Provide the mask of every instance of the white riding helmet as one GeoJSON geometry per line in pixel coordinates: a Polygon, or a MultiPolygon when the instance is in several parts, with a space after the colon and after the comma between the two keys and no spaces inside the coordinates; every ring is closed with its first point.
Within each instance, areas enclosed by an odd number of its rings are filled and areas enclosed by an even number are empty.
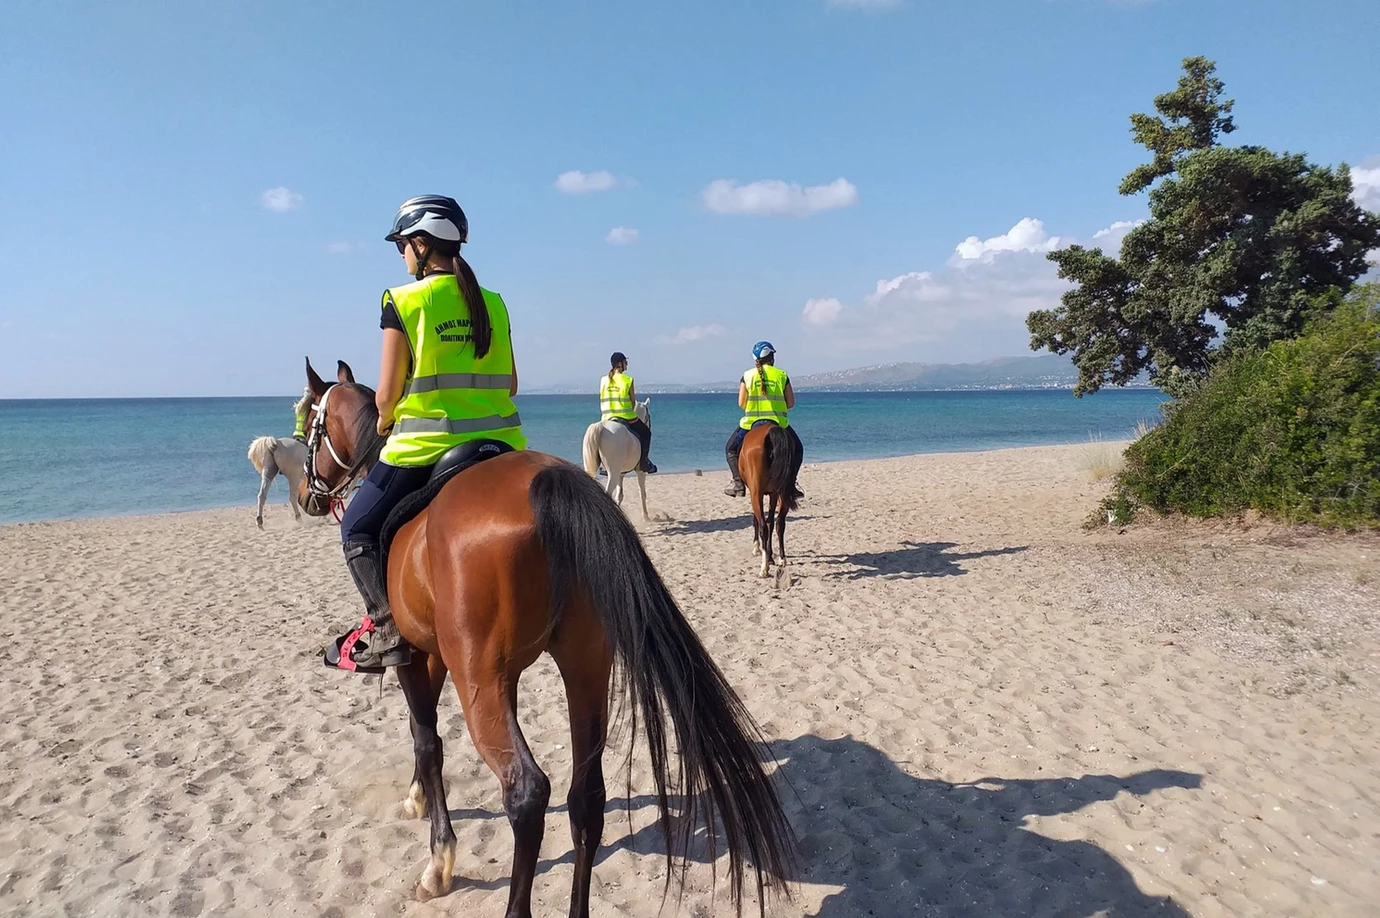
{"type": "Polygon", "coordinates": [[[468,221],[463,211],[453,198],[436,195],[423,195],[408,199],[399,207],[389,234],[385,237],[386,241],[395,242],[414,234],[425,233],[438,240],[460,243],[466,242],[468,235],[468,221]]]}

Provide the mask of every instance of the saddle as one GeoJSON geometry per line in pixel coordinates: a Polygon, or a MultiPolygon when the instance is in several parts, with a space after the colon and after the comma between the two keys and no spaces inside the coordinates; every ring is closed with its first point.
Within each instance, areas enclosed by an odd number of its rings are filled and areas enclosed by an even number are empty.
{"type": "Polygon", "coordinates": [[[482,462],[504,453],[513,452],[513,447],[507,443],[491,440],[475,440],[458,445],[445,453],[433,466],[427,484],[415,492],[403,498],[388,515],[380,532],[380,544],[383,555],[383,570],[387,570],[387,553],[391,542],[400,528],[421,513],[451,479],[482,462]]]}

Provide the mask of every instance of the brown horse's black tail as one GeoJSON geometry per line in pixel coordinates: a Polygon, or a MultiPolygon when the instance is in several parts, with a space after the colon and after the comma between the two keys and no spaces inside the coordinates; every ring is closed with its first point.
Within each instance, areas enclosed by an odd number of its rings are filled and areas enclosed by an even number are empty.
{"type": "Polygon", "coordinates": [[[767,493],[779,495],[781,513],[797,510],[795,484],[795,474],[801,459],[795,440],[785,429],[774,424],[767,431],[764,450],[767,467],[765,489],[767,493]]]}
{"type": "Polygon", "coordinates": [[[731,893],[741,915],[744,877],[750,862],[764,915],[767,890],[789,894],[786,881],[794,869],[795,840],[770,776],[764,770],[761,732],[678,608],[625,515],[586,472],[563,464],[540,471],[528,491],[539,538],[548,558],[555,622],[569,598],[583,593],[596,608],[614,651],[617,687],[631,705],[634,731],[640,718],[647,738],[670,870],[682,875],[694,833],[700,825],[706,826],[711,866],[717,855],[720,832],[729,853],[731,893]],[[669,816],[669,794],[683,794],[686,811],[673,830],[669,816]],[[668,747],[668,720],[680,755],[674,767],[668,747]]]}

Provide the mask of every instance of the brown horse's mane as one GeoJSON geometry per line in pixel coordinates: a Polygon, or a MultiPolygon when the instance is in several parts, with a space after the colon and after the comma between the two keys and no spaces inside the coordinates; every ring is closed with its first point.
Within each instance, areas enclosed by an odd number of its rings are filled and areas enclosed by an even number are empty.
{"type": "Polygon", "coordinates": [[[379,454],[386,441],[386,437],[377,434],[377,425],[379,416],[375,399],[376,391],[365,385],[357,383],[338,383],[356,388],[366,395],[364,406],[358,411],[354,420],[355,424],[352,434],[352,443],[363,445],[367,458],[364,463],[363,468],[371,469],[378,460],[379,454]]]}

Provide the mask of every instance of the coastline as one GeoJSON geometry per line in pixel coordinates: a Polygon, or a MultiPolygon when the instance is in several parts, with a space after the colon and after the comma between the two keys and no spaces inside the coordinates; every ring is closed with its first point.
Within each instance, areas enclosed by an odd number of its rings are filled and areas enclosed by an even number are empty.
{"type": "MultiPolygon", "coordinates": [[[[220,511],[253,509],[255,505],[253,498],[240,502],[219,502],[205,506],[169,509],[141,509],[73,516],[48,517],[7,521],[0,519],[0,528],[48,523],[73,523],[106,519],[119,519],[220,511]]],[[[805,474],[814,467],[853,463],[869,463],[908,459],[936,455],[977,455],[1035,449],[1076,449],[1088,445],[1086,441],[1082,443],[1037,444],[1017,446],[1003,446],[977,450],[939,449],[863,458],[806,460],[801,469],[805,474]]],[[[708,468],[661,472],[647,477],[649,487],[653,481],[725,473],[725,467],[720,465],[708,468]]],[[[272,513],[274,508],[286,514],[290,513],[286,506],[286,479],[281,476],[273,483],[265,508],[266,514],[272,513]]],[[[1117,449],[1129,444],[1129,440],[1097,440],[1098,444],[1117,449]]],[[[631,488],[636,491],[636,477],[630,473],[624,477],[625,494],[631,488]]]]}

